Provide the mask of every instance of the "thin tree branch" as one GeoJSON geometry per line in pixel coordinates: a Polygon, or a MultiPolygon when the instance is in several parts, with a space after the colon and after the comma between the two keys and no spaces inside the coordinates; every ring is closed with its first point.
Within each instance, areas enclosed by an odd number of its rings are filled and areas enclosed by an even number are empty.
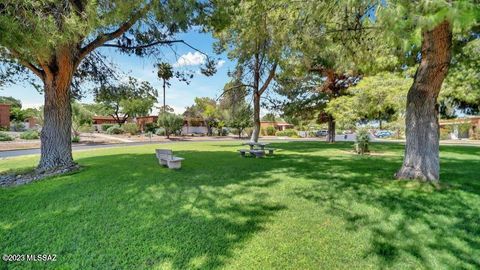
{"type": "Polygon", "coordinates": [[[237,89],[241,87],[247,87],[254,88],[254,86],[249,84],[238,84],[236,85],[223,90],[222,92],[216,100],[217,101],[224,95],[229,92],[235,89],[237,89]]]}
{"type": "Polygon", "coordinates": [[[143,8],[139,11],[133,14],[129,20],[125,22],[116,30],[112,32],[104,34],[101,34],[88,44],[80,50],[77,62],[79,63],[84,57],[97,48],[103,45],[107,42],[114,39],[119,37],[131,28],[140,18],[146,14],[151,4],[148,4],[143,8]]]}
{"type": "Polygon", "coordinates": [[[130,50],[143,49],[151,47],[158,45],[166,44],[169,45],[175,43],[181,43],[194,50],[204,55],[208,58],[210,56],[204,52],[199,49],[196,48],[185,41],[183,40],[163,40],[161,41],[156,41],[148,44],[133,46],[124,46],[116,44],[113,44],[107,43],[100,46],[105,47],[110,47],[123,49],[130,50]]]}

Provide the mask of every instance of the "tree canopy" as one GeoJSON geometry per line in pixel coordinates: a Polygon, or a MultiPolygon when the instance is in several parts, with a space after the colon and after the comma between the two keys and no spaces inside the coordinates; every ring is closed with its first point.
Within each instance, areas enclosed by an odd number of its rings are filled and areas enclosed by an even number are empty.
{"type": "Polygon", "coordinates": [[[95,97],[95,101],[101,103],[106,110],[105,111],[115,119],[119,125],[123,124],[129,117],[143,116],[148,114],[152,110],[153,106],[156,102],[157,91],[151,86],[149,82],[144,81],[140,82],[137,79],[130,77],[127,82],[123,82],[115,86],[111,85],[94,88],[95,97]]]}
{"type": "Polygon", "coordinates": [[[363,120],[373,120],[380,121],[380,127],[382,122],[394,121],[399,117],[404,117],[405,111],[406,96],[409,88],[412,82],[412,78],[407,78],[405,74],[385,73],[376,74],[378,75],[365,77],[355,86],[348,88],[347,95],[342,96],[329,102],[326,108],[327,112],[333,115],[337,122],[343,126],[352,126],[357,122],[363,120]]]}
{"type": "Polygon", "coordinates": [[[448,75],[440,93],[440,101],[450,111],[450,115],[455,115],[455,110],[459,110],[469,114],[476,114],[480,113],[480,39],[475,39],[468,42],[462,47],[457,55],[455,55],[448,75]]]}

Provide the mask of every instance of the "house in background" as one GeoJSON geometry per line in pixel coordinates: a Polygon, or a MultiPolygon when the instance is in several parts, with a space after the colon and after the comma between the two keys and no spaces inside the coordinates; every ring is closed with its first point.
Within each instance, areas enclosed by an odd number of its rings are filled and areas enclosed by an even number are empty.
{"type": "MultiPolygon", "coordinates": [[[[207,128],[203,119],[199,118],[194,118],[196,119],[184,117],[184,124],[182,130],[183,135],[203,134],[207,134],[207,128]]],[[[152,115],[148,116],[140,116],[133,119],[129,117],[126,122],[132,122],[136,123],[140,131],[145,132],[147,124],[153,123],[157,123],[158,119],[158,115],[152,115]]],[[[102,131],[102,125],[109,124],[107,125],[117,124],[116,120],[111,116],[93,116],[92,121],[94,126],[97,131],[102,131]]]]}
{"type": "Polygon", "coordinates": [[[154,115],[149,115],[151,116],[144,116],[136,117],[135,120],[140,131],[144,132],[147,124],[156,124],[158,120],[158,116],[154,115]]]}
{"type": "Polygon", "coordinates": [[[270,127],[274,127],[276,130],[281,131],[288,129],[293,129],[294,127],[294,125],[288,123],[282,120],[278,121],[261,121],[260,124],[261,128],[266,129],[264,128],[270,127]]]}
{"type": "Polygon", "coordinates": [[[110,116],[94,116],[93,115],[92,120],[93,125],[113,124],[117,124],[117,122],[114,117],[110,116]]]}
{"type": "Polygon", "coordinates": [[[117,122],[114,117],[110,116],[93,116],[92,119],[92,124],[96,131],[101,131],[102,129],[102,125],[109,124],[107,125],[112,125],[117,124],[117,122]]]}
{"type": "Polygon", "coordinates": [[[469,116],[467,117],[454,119],[444,120],[439,121],[439,125],[441,129],[446,128],[451,128],[452,131],[450,135],[452,139],[471,138],[475,136],[475,134],[480,132],[480,116],[469,116]],[[468,125],[468,130],[462,130],[460,127],[465,124],[468,125]]]}
{"type": "Polygon", "coordinates": [[[10,109],[11,105],[9,104],[0,104],[0,128],[2,128],[9,129],[10,125],[10,109]]]}
{"type": "Polygon", "coordinates": [[[184,116],[184,124],[182,130],[182,134],[185,135],[201,134],[204,135],[208,133],[208,130],[206,126],[205,122],[202,118],[198,117],[190,117],[184,116]]]}

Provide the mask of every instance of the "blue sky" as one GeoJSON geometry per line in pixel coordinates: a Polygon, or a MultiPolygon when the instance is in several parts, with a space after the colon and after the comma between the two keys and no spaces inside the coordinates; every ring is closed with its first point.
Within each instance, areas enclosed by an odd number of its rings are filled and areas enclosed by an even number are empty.
{"type": "MultiPolygon", "coordinates": [[[[200,33],[192,31],[187,33],[179,34],[177,39],[182,39],[189,43],[189,44],[215,58],[219,58],[220,62],[217,73],[211,77],[206,77],[200,74],[196,74],[189,85],[183,82],[179,82],[175,78],[171,80],[171,87],[167,89],[166,98],[166,103],[174,108],[176,113],[182,113],[186,106],[192,105],[195,97],[217,97],[220,93],[224,85],[229,79],[227,74],[228,70],[234,68],[234,63],[228,60],[226,55],[216,55],[213,51],[212,46],[214,39],[210,33],[200,33]]],[[[152,58],[142,58],[123,55],[110,48],[102,48],[102,53],[109,57],[126,73],[130,73],[132,76],[142,80],[148,81],[159,90],[158,102],[162,102],[161,84],[156,75],[156,71],[154,67],[156,60],[152,58]]],[[[199,71],[200,65],[197,65],[202,59],[201,55],[183,44],[179,44],[175,46],[176,55],[167,47],[163,48],[164,56],[163,61],[168,62],[180,69],[187,69],[199,71]]],[[[21,100],[24,107],[37,107],[43,104],[43,95],[39,94],[32,86],[26,83],[20,83],[15,85],[10,85],[0,89],[0,96],[11,96],[21,100]]],[[[89,95],[80,102],[93,103],[93,97],[89,95]]]]}

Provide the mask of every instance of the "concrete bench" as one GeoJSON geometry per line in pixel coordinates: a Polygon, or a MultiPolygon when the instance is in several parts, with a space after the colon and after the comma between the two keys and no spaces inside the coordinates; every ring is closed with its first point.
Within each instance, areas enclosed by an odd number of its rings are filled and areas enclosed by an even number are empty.
{"type": "Polygon", "coordinates": [[[253,154],[256,158],[260,158],[265,156],[265,151],[263,150],[251,150],[249,151],[252,156],[253,154]]]}
{"type": "Polygon", "coordinates": [[[156,156],[159,161],[159,165],[166,166],[171,169],[177,169],[181,168],[181,162],[185,159],[183,158],[173,156],[173,151],[168,149],[156,149],[156,156]]]}
{"type": "Polygon", "coordinates": [[[245,154],[250,152],[250,150],[248,149],[241,149],[239,150],[238,150],[241,156],[244,157],[247,155],[245,154]]]}
{"type": "Polygon", "coordinates": [[[268,155],[273,155],[275,150],[277,149],[271,148],[266,148],[263,150],[268,151],[268,155]]]}
{"type": "Polygon", "coordinates": [[[246,157],[246,153],[248,153],[252,156],[254,156],[258,158],[260,157],[264,157],[265,156],[265,152],[264,150],[256,149],[251,150],[249,149],[240,149],[239,152],[242,157],[246,157]]]}

